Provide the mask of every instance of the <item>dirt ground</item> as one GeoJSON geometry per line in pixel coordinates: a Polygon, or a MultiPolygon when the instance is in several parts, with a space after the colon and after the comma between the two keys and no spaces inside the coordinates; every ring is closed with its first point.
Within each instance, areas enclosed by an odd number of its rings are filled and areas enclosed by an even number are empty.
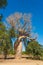
{"type": "Polygon", "coordinates": [[[0,65],[43,65],[43,61],[39,60],[35,60],[25,59],[18,59],[20,60],[16,59],[8,59],[6,60],[0,60],[0,65]]]}
{"type": "Polygon", "coordinates": [[[3,55],[0,55],[0,65],[43,65],[43,61],[41,60],[35,60],[27,59],[24,57],[29,57],[27,56],[22,56],[23,58],[21,59],[14,59],[14,56],[10,57],[12,56],[8,56],[8,59],[4,60],[3,57],[3,55]]]}

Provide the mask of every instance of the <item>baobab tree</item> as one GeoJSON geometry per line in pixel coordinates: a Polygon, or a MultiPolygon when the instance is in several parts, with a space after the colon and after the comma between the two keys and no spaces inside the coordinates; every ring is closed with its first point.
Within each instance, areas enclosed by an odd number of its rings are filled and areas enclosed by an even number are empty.
{"type": "MultiPolygon", "coordinates": [[[[23,39],[26,40],[24,39],[29,38],[30,40],[31,36],[32,27],[31,22],[31,14],[24,13],[24,14],[17,12],[13,14],[9,16],[8,16],[7,20],[9,24],[10,22],[10,24],[14,29],[16,33],[17,35],[18,33],[17,38],[17,39],[15,43],[14,44],[14,48],[16,52],[15,58],[21,58],[21,54],[22,50],[23,39]]],[[[26,42],[23,43],[26,44],[26,42]]]]}

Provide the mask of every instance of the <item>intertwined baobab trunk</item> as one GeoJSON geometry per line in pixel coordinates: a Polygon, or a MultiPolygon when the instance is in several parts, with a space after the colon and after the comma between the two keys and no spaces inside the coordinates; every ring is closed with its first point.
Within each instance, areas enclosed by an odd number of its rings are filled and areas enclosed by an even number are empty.
{"type": "Polygon", "coordinates": [[[22,50],[22,42],[21,40],[17,48],[15,57],[16,59],[20,59],[21,58],[22,50]]]}
{"type": "Polygon", "coordinates": [[[23,38],[26,36],[20,36],[14,45],[16,53],[15,56],[16,59],[20,59],[22,56],[22,42],[23,44],[22,39],[23,38]]]}
{"type": "Polygon", "coordinates": [[[17,33],[18,34],[17,38],[18,38],[16,42],[14,45],[14,48],[16,52],[16,54],[15,58],[21,58],[22,47],[22,43],[21,39],[25,38],[25,36],[28,36],[29,38],[32,27],[31,24],[31,14],[23,13],[25,14],[17,12],[13,14],[8,17],[7,20],[11,25],[17,33]],[[24,36],[23,37],[23,35],[24,35],[24,36]],[[18,37],[18,36],[19,36],[20,37],[18,37]]]}

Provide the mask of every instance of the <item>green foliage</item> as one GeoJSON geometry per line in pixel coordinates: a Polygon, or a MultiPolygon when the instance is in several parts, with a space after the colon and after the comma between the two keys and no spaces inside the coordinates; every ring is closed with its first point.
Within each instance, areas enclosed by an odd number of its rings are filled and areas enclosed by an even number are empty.
{"type": "MultiPolygon", "coordinates": [[[[7,0],[0,0],[0,9],[5,8],[7,5],[7,0]]],[[[3,14],[0,14],[0,22],[2,20],[3,16],[3,14]]]]}
{"type": "Polygon", "coordinates": [[[14,49],[10,49],[9,52],[9,54],[14,55],[15,55],[15,53],[14,49]]]}
{"type": "Polygon", "coordinates": [[[32,55],[36,58],[36,57],[39,58],[42,56],[42,48],[40,44],[36,41],[33,41],[29,42],[27,47],[26,50],[27,54],[31,54],[32,55]]]}
{"type": "Polygon", "coordinates": [[[11,38],[18,37],[19,35],[15,30],[13,27],[10,29],[9,30],[9,34],[11,38]]]}
{"type": "Polygon", "coordinates": [[[0,8],[4,8],[7,4],[7,0],[0,0],[0,8]]]}
{"type": "Polygon", "coordinates": [[[0,22],[2,20],[3,16],[4,15],[0,14],[0,22]]]}
{"type": "Polygon", "coordinates": [[[4,26],[2,22],[0,22],[0,48],[1,52],[3,52],[5,59],[7,56],[8,52],[12,47],[12,42],[10,37],[8,33],[8,29],[7,31],[5,25],[4,26]]]}
{"type": "Polygon", "coordinates": [[[22,51],[22,54],[25,55],[27,54],[26,51],[22,51]]]}
{"type": "Polygon", "coordinates": [[[4,32],[6,29],[5,25],[3,24],[5,23],[0,22],[0,30],[4,32]]]}
{"type": "Polygon", "coordinates": [[[12,29],[9,29],[9,34],[11,38],[15,37],[15,32],[14,28],[10,28],[12,29]]]}

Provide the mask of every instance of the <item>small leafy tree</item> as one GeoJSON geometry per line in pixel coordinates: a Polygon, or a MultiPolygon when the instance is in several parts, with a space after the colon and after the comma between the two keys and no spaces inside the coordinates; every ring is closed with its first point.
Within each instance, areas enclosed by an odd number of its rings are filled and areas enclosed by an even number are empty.
{"type": "Polygon", "coordinates": [[[41,53],[42,53],[41,50],[41,46],[40,45],[37,41],[33,40],[34,41],[29,42],[27,47],[26,50],[27,54],[29,54],[33,55],[34,58],[39,59],[40,59],[41,53]]]}
{"type": "Polygon", "coordinates": [[[0,47],[4,55],[5,60],[7,57],[8,52],[12,47],[12,42],[8,32],[8,29],[7,31],[5,25],[3,25],[2,21],[0,24],[0,47]]]}

